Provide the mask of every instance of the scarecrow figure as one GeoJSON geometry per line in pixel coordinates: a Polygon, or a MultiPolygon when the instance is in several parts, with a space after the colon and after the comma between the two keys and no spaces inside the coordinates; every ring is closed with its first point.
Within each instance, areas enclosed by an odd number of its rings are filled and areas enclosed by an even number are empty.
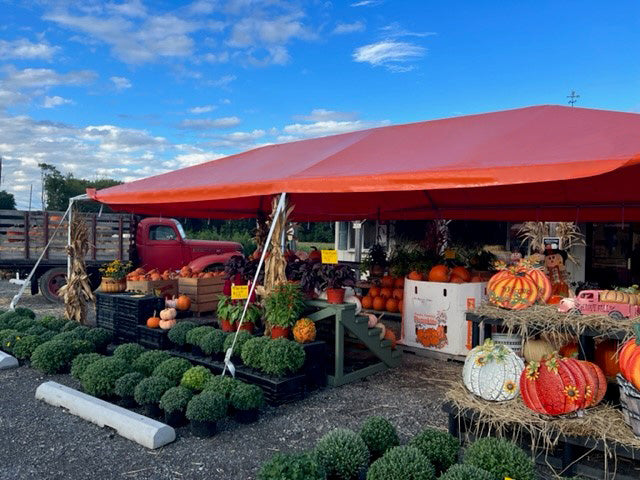
{"type": "Polygon", "coordinates": [[[568,279],[565,263],[567,259],[567,252],[563,250],[549,248],[545,252],[545,267],[546,273],[550,280],[552,285],[552,295],[567,297],[569,296],[568,279]]]}

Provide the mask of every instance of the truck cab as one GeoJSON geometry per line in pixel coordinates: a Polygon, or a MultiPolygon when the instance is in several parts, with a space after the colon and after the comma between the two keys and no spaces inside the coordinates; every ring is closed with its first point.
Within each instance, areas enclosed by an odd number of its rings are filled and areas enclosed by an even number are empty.
{"type": "Polygon", "coordinates": [[[195,240],[188,239],[181,224],[176,219],[151,217],[141,220],[137,225],[135,241],[139,266],[147,270],[155,268],[160,271],[169,270],[177,270],[186,265],[196,270],[212,270],[222,268],[229,258],[236,255],[242,255],[243,248],[241,244],[235,242],[221,241],[195,240]]]}

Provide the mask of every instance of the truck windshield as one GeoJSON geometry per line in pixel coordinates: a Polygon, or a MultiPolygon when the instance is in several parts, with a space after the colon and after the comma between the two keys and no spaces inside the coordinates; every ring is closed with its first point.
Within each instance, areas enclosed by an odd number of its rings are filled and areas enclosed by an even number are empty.
{"type": "Polygon", "coordinates": [[[177,228],[179,233],[182,238],[183,239],[187,239],[186,234],[180,222],[176,221],[175,220],[176,226],[177,228]]]}

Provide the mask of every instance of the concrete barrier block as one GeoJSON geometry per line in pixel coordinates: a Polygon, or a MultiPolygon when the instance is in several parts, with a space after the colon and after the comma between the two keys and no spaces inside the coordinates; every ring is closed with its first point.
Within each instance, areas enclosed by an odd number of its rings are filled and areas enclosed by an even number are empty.
{"type": "Polygon", "coordinates": [[[20,365],[19,364],[16,358],[0,350],[0,370],[16,368],[20,365]]]}
{"type": "Polygon", "coordinates": [[[113,428],[118,434],[143,446],[150,449],[156,449],[174,441],[176,437],[174,429],[167,425],[92,396],[55,382],[50,381],[41,384],[36,391],[36,398],[54,406],[63,407],[71,413],[102,427],[107,426],[113,428]]]}

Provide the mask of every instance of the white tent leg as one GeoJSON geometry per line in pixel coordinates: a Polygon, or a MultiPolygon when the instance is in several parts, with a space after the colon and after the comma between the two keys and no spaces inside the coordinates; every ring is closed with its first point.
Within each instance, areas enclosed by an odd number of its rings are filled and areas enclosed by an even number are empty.
{"type": "Polygon", "coordinates": [[[286,192],[282,192],[268,233],[267,238],[265,242],[265,246],[262,250],[261,256],[252,282],[250,286],[249,294],[245,302],[242,314],[238,324],[238,328],[235,333],[233,342],[231,346],[226,352],[224,361],[225,365],[222,374],[224,376],[228,368],[232,375],[235,376],[235,369],[231,361],[231,357],[241,326],[243,322],[252,296],[255,289],[258,278],[266,256],[268,247],[270,244],[278,215],[285,209],[286,192]]]}

